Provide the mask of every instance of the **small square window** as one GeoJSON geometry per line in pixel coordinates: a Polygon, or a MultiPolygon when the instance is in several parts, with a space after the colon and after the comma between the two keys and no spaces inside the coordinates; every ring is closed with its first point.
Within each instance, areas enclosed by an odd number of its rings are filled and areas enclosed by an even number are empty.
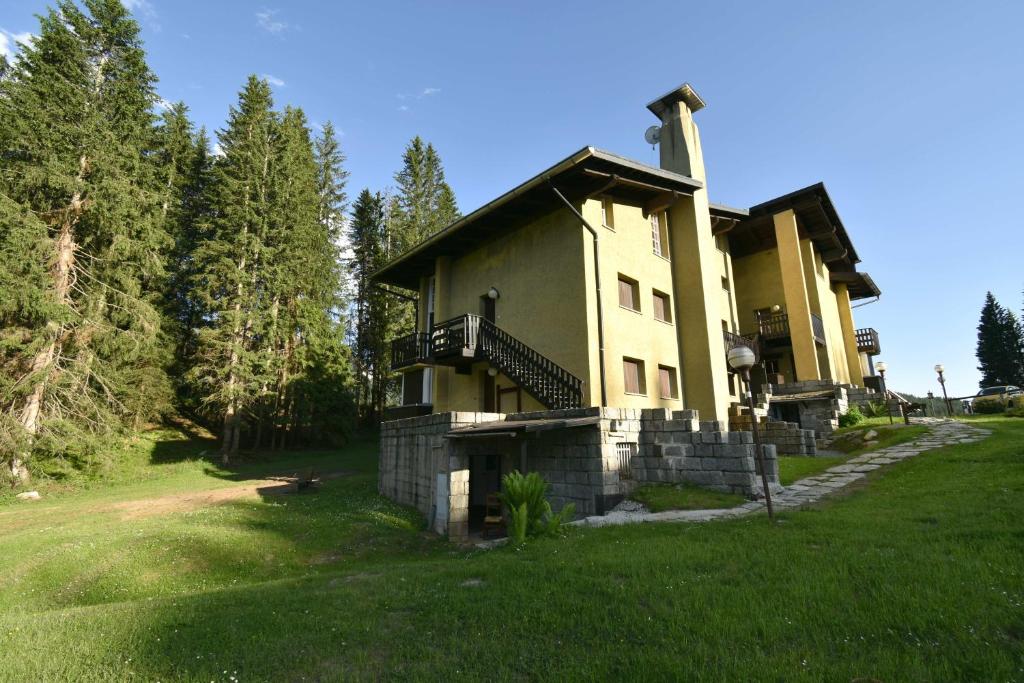
{"type": "Polygon", "coordinates": [[[664,399],[678,399],[678,388],[676,372],[674,368],[667,366],[659,365],[659,381],[660,397],[664,399]]]}
{"type": "Polygon", "coordinates": [[[618,285],[619,303],[622,307],[639,312],[640,310],[640,304],[639,285],[637,281],[620,274],[618,278],[618,285]]]}
{"type": "Polygon", "coordinates": [[[646,395],[646,386],[644,364],[643,360],[624,358],[623,362],[624,374],[624,388],[626,393],[633,394],[646,395]]]}
{"type": "Polygon", "coordinates": [[[653,292],[653,311],[655,319],[660,321],[672,323],[672,318],[671,301],[669,295],[655,290],[653,292]]]}

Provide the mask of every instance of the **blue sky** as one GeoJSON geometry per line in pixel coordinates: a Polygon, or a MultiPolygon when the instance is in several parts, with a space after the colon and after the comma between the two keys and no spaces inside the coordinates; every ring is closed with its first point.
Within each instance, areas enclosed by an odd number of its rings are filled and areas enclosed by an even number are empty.
{"type": "MultiPolygon", "coordinates": [[[[134,7],[163,98],[187,102],[196,121],[217,130],[248,73],[268,75],[279,104],[301,105],[315,124],[330,119],[343,133],[353,196],[364,185],[378,190],[390,184],[405,144],[416,133],[436,144],[463,212],[470,211],[580,147],[592,145],[657,165],[656,155],[641,137],[654,120],[644,103],[687,80],[709,104],[699,115],[711,200],[743,207],[824,180],[868,271],[884,291],[879,302],[854,311],[858,325],[879,329],[892,387],[916,393],[939,389],[931,366],[943,361],[954,395],[973,393],[977,386],[974,352],[977,318],[987,289],[1019,313],[1022,306],[1024,230],[1017,205],[1024,190],[1023,2],[679,2],[352,3],[125,0],[134,7]]],[[[47,5],[41,0],[6,1],[0,11],[0,50],[14,48],[16,35],[37,30],[33,16],[47,5]]]]}

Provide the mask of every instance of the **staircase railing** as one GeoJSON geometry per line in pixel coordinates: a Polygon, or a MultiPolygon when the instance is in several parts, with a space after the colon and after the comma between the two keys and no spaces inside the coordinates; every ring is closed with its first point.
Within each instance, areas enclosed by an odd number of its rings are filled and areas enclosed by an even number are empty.
{"type": "Polygon", "coordinates": [[[581,380],[554,362],[485,319],[467,314],[466,318],[474,318],[478,348],[480,355],[541,403],[551,409],[575,408],[582,406],[583,397],[581,380]]]}

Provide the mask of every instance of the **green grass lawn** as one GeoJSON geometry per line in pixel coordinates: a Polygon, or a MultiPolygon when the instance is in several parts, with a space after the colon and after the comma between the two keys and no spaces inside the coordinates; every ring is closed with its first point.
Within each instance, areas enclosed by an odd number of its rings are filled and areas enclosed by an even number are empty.
{"type": "Polygon", "coordinates": [[[648,484],[637,488],[629,497],[634,500],[643,504],[652,512],[658,512],[670,510],[694,510],[728,508],[743,504],[747,500],[739,495],[708,490],[689,483],[680,484],[648,484]]]}
{"type": "Polygon", "coordinates": [[[833,444],[832,449],[843,453],[842,455],[809,457],[805,456],[778,456],[780,484],[787,485],[804,478],[818,474],[861,454],[911,441],[925,434],[928,429],[921,425],[888,424],[887,418],[868,418],[865,423],[853,427],[838,429],[835,434],[838,438],[833,444]],[[854,434],[862,434],[871,430],[877,431],[877,444],[866,448],[861,440],[849,438],[854,434]],[[885,420],[884,424],[877,423],[879,419],[885,420]]]}
{"type": "MultiPolygon", "coordinates": [[[[342,450],[264,459],[229,472],[189,454],[210,445],[176,443],[178,457],[141,467],[139,481],[50,493],[43,502],[0,504],[0,679],[5,681],[210,680],[467,679],[610,679],[788,681],[854,680],[1006,681],[1024,679],[1024,420],[985,419],[996,434],[984,442],[942,449],[874,472],[856,490],[808,510],[783,512],[774,526],[762,516],[701,524],[647,524],[568,531],[567,537],[489,551],[458,549],[423,532],[418,515],[376,496],[374,445],[365,442],[342,450]],[[323,470],[352,473],[326,482],[318,494],[248,499],[126,519],[118,503],[222,488],[294,468],[297,457],[323,470]]],[[[137,448],[161,451],[161,443],[143,440],[137,448]]]]}

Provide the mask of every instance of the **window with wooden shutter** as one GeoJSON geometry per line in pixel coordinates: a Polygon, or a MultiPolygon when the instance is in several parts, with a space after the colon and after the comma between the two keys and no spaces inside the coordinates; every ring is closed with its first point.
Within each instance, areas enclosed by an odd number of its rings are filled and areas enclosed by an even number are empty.
{"type": "Polygon", "coordinates": [[[668,399],[678,399],[678,389],[676,373],[674,368],[667,366],[659,366],[659,379],[660,397],[668,399]]]}
{"type": "Polygon", "coordinates": [[[623,362],[624,374],[624,389],[626,393],[633,394],[646,394],[644,367],[643,361],[635,359],[624,358],[623,362]]]}
{"type": "Polygon", "coordinates": [[[620,306],[636,311],[640,311],[639,290],[639,286],[637,282],[620,274],[618,280],[619,302],[620,306]]]}
{"type": "Polygon", "coordinates": [[[654,289],[653,294],[653,313],[656,320],[672,323],[672,316],[670,299],[668,295],[654,289]]]}

